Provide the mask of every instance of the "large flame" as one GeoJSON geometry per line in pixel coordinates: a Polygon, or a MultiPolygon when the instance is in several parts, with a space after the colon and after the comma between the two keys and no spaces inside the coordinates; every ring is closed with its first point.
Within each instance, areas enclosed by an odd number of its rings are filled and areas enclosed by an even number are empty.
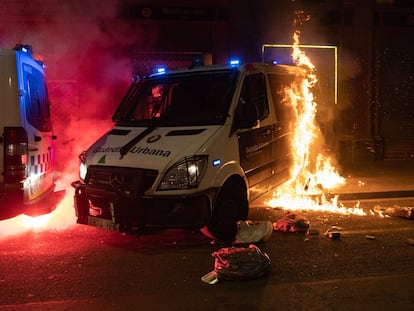
{"type": "Polygon", "coordinates": [[[296,81],[284,90],[284,101],[290,104],[294,112],[295,118],[294,134],[291,143],[294,161],[291,173],[292,178],[276,190],[272,199],[265,203],[271,207],[292,210],[312,210],[345,214],[365,215],[364,211],[358,205],[352,208],[348,208],[338,203],[337,197],[328,199],[325,194],[328,190],[339,186],[345,183],[345,179],[341,177],[332,163],[332,158],[328,156],[321,146],[322,137],[320,129],[316,122],[317,104],[312,93],[312,89],[317,82],[315,67],[305,52],[300,49],[299,39],[300,33],[297,29],[293,35],[293,45],[292,58],[296,65],[305,68],[308,74],[306,78],[301,82],[296,81]]]}

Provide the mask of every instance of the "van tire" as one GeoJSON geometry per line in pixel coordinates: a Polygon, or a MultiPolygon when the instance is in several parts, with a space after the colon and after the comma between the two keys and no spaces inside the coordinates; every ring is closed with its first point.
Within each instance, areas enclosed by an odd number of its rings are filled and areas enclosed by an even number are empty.
{"type": "Polygon", "coordinates": [[[207,227],[209,232],[215,239],[227,241],[235,238],[237,231],[237,220],[246,220],[248,213],[248,206],[247,193],[245,187],[239,183],[235,182],[227,182],[222,187],[215,202],[211,220],[207,227]]]}

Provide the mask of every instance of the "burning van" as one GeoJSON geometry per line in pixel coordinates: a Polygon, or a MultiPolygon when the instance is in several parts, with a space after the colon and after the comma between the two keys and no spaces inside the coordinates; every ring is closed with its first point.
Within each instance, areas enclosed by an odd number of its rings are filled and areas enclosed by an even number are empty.
{"type": "Polygon", "coordinates": [[[125,232],[132,232],[146,226],[164,227],[199,228],[219,239],[232,239],[237,231],[237,221],[248,218],[249,202],[270,191],[289,179],[292,160],[290,141],[294,125],[291,108],[284,101],[283,91],[294,81],[305,79],[305,73],[300,67],[260,63],[234,64],[224,66],[210,65],[157,73],[134,81],[113,116],[114,127],[105,134],[80,155],[80,180],[73,183],[75,190],[75,207],[78,223],[125,232]]]}
{"type": "Polygon", "coordinates": [[[21,212],[26,213],[31,213],[35,211],[43,212],[38,207],[45,208],[45,212],[50,210],[51,206],[47,204],[43,206],[37,205],[45,199],[55,190],[54,169],[54,141],[55,137],[52,133],[49,104],[43,63],[33,58],[31,46],[18,45],[13,49],[0,49],[0,88],[1,100],[0,127],[2,132],[0,138],[0,211],[3,218],[10,214],[12,216],[21,212]]]}

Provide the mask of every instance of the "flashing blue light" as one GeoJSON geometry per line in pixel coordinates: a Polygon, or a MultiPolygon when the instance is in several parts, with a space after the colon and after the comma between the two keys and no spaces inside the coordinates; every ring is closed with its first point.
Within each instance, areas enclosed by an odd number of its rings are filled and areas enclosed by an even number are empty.
{"type": "Polygon", "coordinates": [[[156,73],[160,74],[164,74],[166,72],[166,68],[164,67],[157,67],[156,69],[156,73]]]}
{"type": "Polygon", "coordinates": [[[220,159],[216,159],[212,161],[212,165],[215,166],[217,166],[221,164],[221,160],[220,159]]]}
{"type": "Polygon", "coordinates": [[[23,52],[24,53],[32,54],[32,47],[30,45],[20,44],[16,44],[14,48],[12,49],[23,52]]]}
{"type": "Polygon", "coordinates": [[[238,59],[231,59],[229,63],[230,63],[231,66],[235,67],[240,65],[240,60],[238,59]]]}
{"type": "Polygon", "coordinates": [[[274,60],[271,62],[275,65],[279,63],[277,60],[274,60]]]}

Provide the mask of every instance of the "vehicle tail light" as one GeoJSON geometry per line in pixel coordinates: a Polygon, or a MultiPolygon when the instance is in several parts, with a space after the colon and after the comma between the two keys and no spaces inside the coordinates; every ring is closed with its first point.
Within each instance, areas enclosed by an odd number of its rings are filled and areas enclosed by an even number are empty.
{"type": "Polygon", "coordinates": [[[5,127],[4,134],[4,178],[5,182],[19,182],[24,180],[27,176],[28,147],[28,139],[27,134],[24,128],[20,127],[5,127]]]}

